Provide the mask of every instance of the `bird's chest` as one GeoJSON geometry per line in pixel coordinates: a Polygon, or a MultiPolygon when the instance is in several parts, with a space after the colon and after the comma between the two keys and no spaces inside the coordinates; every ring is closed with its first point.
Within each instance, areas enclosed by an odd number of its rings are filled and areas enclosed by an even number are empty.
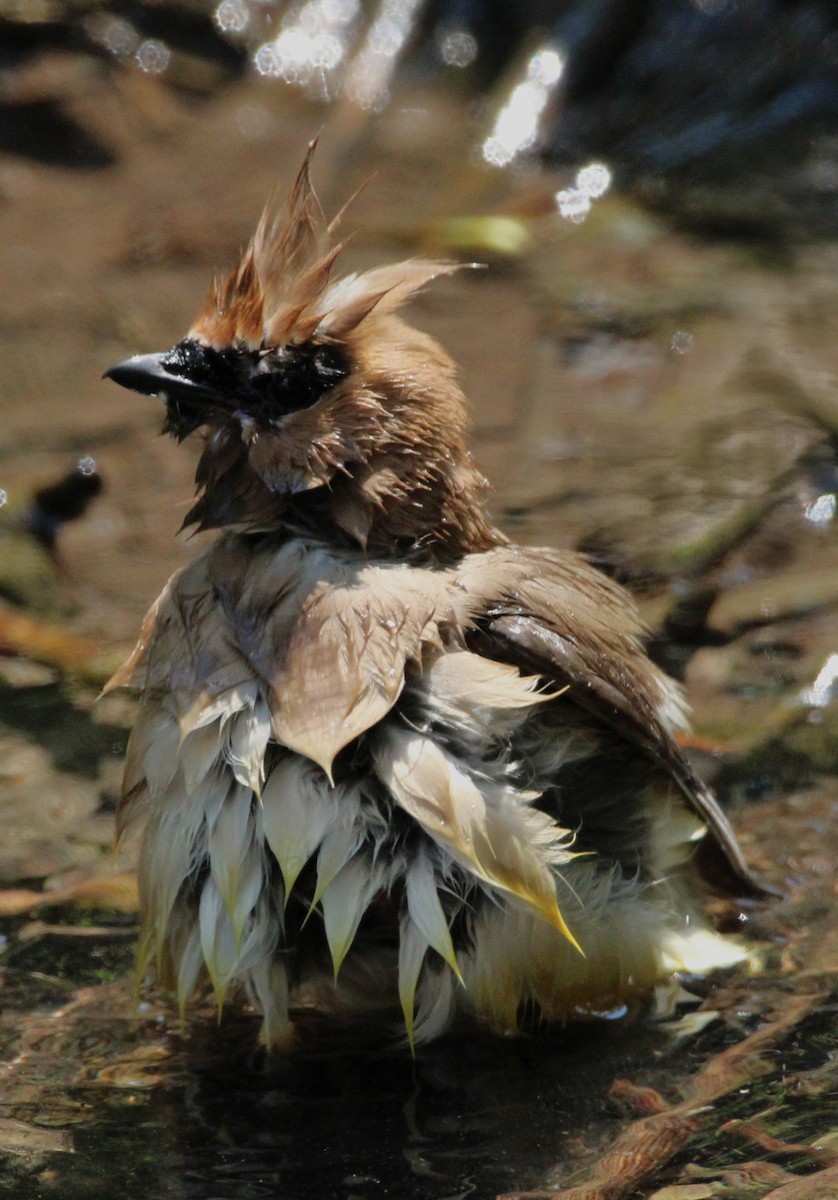
{"type": "Polygon", "coordinates": [[[193,863],[207,857],[217,823],[235,808],[240,818],[228,854],[250,839],[270,848],[289,891],[302,865],[318,850],[323,879],[367,848],[379,863],[383,844],[391,845],[394,871],[406,826],[486,880],[499,875],[490,850],[476,851],[495,812],[528,814],[509,773],[512,735],[535,724],[546,698],[535,679],[464,649],[468,615],[450,572],[344,559],[303,541],[253,547],[242,539],[227,538],[174,579],[158,603],[136,664],[146,698],[129,750],[125,794],[131,795],[133,778],[142,782],[153,814],[186,830],[193,863]]]}
{"type": "Polygon", "coordinates": [[[182,753],[189,757],[190,740],[196,732],[214,728],[220,746],[248,744],[252,756],[272,743],[304,756],[330,776],[336,755],[388,715],[404,690],[406,676],[455,642],[460,631],[450,576],[445,572],[343,558],[303,540],[252,546],[242,539],[228,538],[174,580],[161,599],[142,659],[146,692],[165,704],[178,723],[182,753]]]}

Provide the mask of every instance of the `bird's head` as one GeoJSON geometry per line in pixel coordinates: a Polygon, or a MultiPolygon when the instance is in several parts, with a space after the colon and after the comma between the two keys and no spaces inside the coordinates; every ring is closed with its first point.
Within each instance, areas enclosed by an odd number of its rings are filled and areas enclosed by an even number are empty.
{"type": "Polygon", "coordinates": [[[432,338],[406,325],[395,314],[400,305],[429,280],[456,270],[457,264],[416,259],[334,279],[332,272],[341,249],[332,239],[336,222],[327,223],[309,181],[310,150],[286,204],[280,211],[270,202],[238,264],[224,279],[214,281],[206,303],[185,338],[167,352],[134,356],[106,373],[120,385],[165,399],[165,429],[180,440],[202,428],[207,440],[196,471],[197,498],[184,523],[202,528],[224,527],[253,531],[289,528],[348,541],[378,554],[423,553],[443,558],[494,544],[498,539],[482,510],[483,480],[472,464],[465,442],[467,408],[450,359],[432,338]]]}

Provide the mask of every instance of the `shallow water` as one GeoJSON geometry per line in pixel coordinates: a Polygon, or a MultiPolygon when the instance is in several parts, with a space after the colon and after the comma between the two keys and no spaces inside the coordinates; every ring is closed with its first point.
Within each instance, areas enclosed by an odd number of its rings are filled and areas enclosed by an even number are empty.
{"type": "MultiPolygon", "coordinates": [[[[623,1195],[720,1180],[746,1163],[806,1172],[827,1162],[800,1149],[768,1149],[724,1123],[756,1118],[785,1146],[834,1138],[835,883],[838,795],[833,655],[838,649],[838,551],[835,537],[838,425],[838,242],[745,242],[683,234],[614,186],[578,225],[560,215],[553,197],[570,179],[529,164],[496,172],[475,153],[488,118],[453,89],[408,80],[380,116],[363,118],[342,103],[323,109],[276,83],[240,77],[184,93],[152,75],[96,69],[80,76],[65,103],[108,145],[110,165],[86,172],[10,154],[0,157],[2,326],[8,351],[0,364],[0,484],[13,506],[87,455],[95,460],[106,488],[83,519],[67,527],[43,598],[63,636],[45,646],[42,627],[20,631],[0,608],[0,647],[24,652],[0,658],[0,898],[6,917],[0,967],[5,1076],[0,1103],[0,1191],[17,1196],[257,1197],[448,1198],[579,1183],[637,1113],[620,1107],[610,1085],[623,1076],[676,1102],[706,1062],[787,1014],[765,1055],[707,1106],[690,1138],[623,1195]],[[634,588],[670,669],[684,674],[695,717],[695,758],[730,809],[750,862],[785,895],[746,924],[761,968],[712,981],[703,1008],[720,1016],[695,1033],[637,1020],[511,1042],[459,1034],[411,1058],[326,1045],[315,1034],[300,1051],[267,1061],[254,1049],[248,1018],[199,1013],[189,1033],[153,994],[138,1004],[132,988],[132,846],[111,857],[113,810],[132,703],[118,696],[93,706],[108,660],[129,648],[145,609],[171,571],[196,551],[175,533],[191,491],[194,449],[159,438],[156,404],[99,380],[103,369],[130,353],[168,347],[186,330],[213,270],[232,262],[272,186],[288,184],[309,137],[323,127],[314,176],[329,212],[375,170],[350,214],[349,268],[422,251],[489,262],[430,289],[412,308],[416,322],[441,338],[460,363],[474,410],[476,460],[492,479],[497,520],[520,541],[585,547],[634,588]],[[89,639],[96,655],[80,660],[77,639],[89,639]],[[54,892],[51,906],[27,893],[54,892]]],[[[751,1169],[750,1195],[765,1195],[781,1176],[751,1169]]]]}
{"type": "MultiPolygon", "coordinates": [[[[299,1198],[402,1196],[414,1199],[476,1195],[537,1180],[572,1142],[578,1154],[579,1121],[604,1120],[582,1047],[505,1042],[500,1045],[451,1040],[411,1063],[406,1056],[301,1053],[267,1065],[202,1045],[192,1047],[186,1081],[147,1093],[75,1091],[90,1106],[84,1126],[74,1134],[75,1155],[56,1166],[62,1194],[105,1196],[122,1189],[134,1194],[187,1197],[292,1195],[299,1198]]],[[[622,1037],[618,1044],[595,1043],[596,1073],[638,1068],[656,1041],[647,1035],[632,1044],[622,1037]]]]}

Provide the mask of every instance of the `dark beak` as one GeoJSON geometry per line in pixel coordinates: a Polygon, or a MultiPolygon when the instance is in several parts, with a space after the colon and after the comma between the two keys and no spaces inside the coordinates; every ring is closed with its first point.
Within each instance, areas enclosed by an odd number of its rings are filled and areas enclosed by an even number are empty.
{"type": "Polygon", "coordinates": [[[217,391],[203,383],[197,382],[187,374],[176,373],[171,362],[172,351],[156,354],[136,355],[117,364],[106,371],[103,377],[111,379],[121,386],[146,395],[159,395],[167,401],[201,403],[218,403],[219,397],[217,391]]]}
{"type": "Polygon", "coordinates": [[[167,352],[134,356],[110,368],[104,375],[120,385],[143,394],[160,396],[166,405],[167,413],[162,430],[182,440],[206,422],[210,414],[230,410],[217,388],[203,378],[209,373],[206,368],[206,350],[191,342],[185,342],[167,352]]]}

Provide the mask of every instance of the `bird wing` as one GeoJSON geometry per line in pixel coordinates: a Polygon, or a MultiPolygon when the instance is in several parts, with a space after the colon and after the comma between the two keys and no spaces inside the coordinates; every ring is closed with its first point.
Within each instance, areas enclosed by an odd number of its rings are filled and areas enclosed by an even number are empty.
{"type": "Polygon", "coordinates": [[[671,778],[709,831],[697,849],[694,862],[706,884],[719,893],[744,898],[763,898],[770,892],[757,881],[746,864],[731,825],[707,786],[699,779],[675,740],[674,731],[685,726],[686,713],[679,687],[650,661],[642,645],[643,626],[628,595],[579,556],[567,553],[506,547],[465,559],[458,581],[473,602],[471,646],[492,657],[515,665],[526,674],[537,674],[549,684],[566,690],[566,697],[638,750],[671,778]]]}

